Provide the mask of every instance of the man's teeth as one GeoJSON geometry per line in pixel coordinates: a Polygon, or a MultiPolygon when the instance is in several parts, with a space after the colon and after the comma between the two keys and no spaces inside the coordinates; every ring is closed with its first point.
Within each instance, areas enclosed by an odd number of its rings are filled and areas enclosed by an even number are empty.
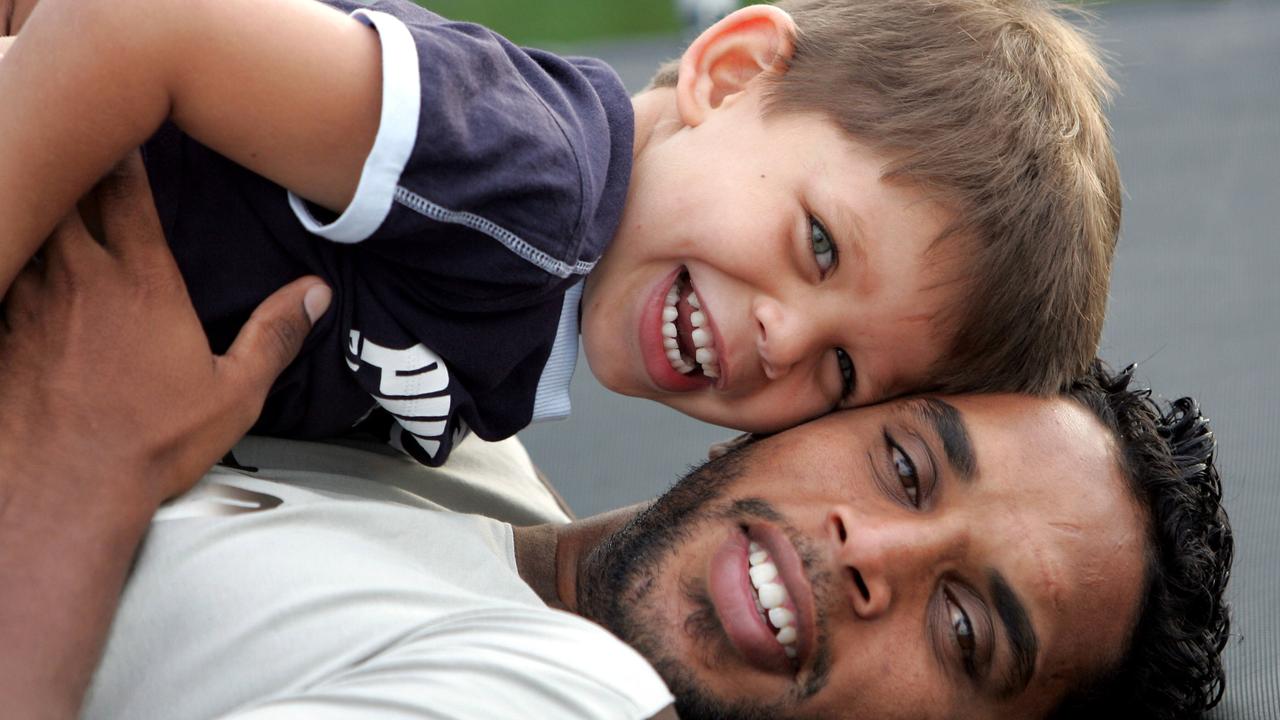
{"type": "Polygon", "coordinates": [[[789,598],[786,588],[778,580],[778,571],[767,551],[754,541],[749,544],[749,574],[751,582],[757,593],[756,600],[757,610],[765,617],[776,632],[775,636],[789,658],[795,658],[797,653],[796,646],[797,637],[796,620],[794,613],[785,606],[789,598]]]}
{"type": "Polygon", "coordinates": [[[714,339],[706,316],[701,310],[701,303],[695,292],[690,292],[687,299],[690,306],[694,309],[690,316],[690,322],[693,326],[691,338],[695,348],[694,358],[690,359],[681,352],[677,338],[678,332],[676,323],[679,315],[678,307],[681,282],[677,281],[671,288],[666,297],[662,315],[663,323],[661,329],[664,347],[670,363],[677,372],[687,374],[699,368],[705,376],[713,379],[719,377],[720,371],[717,354],[713,347],[714,339]]]}

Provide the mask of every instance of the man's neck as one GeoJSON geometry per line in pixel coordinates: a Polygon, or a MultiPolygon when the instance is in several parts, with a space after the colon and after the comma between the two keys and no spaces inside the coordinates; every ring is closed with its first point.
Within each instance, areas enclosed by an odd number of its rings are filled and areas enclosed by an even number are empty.
{"type": "Polygon", "coordinates": [[[544,525],[514,528],[515,555],[520,576],[548,606],[577,613],[577,588],[582,569],[591,551],[625,524],[638,512],[651,503],[645,502],[562,525],[544,525]]]}

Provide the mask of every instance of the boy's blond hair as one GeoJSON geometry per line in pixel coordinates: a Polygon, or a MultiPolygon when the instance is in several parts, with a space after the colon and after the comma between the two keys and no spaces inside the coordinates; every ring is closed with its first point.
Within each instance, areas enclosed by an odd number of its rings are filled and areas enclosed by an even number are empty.
{"type": "MultiPolygon", "coordinates": [[[[958,214],[944,236],[961,238],[961,302],[934,322],[952,335],[949,351],[933,370],[930,390],[1054,392],[1087,370],[1097,350],[1104,318],[1112,256],[1119,229],[1121,206],[1119,177],[1103,109],[1113,85],[1089,39],[1064,18],[1063,7],[1039,0],[782,0],[776,4],[791,14],[799,31],[784,73],[766,75],[765,113],[819,112],[891,161],[883,177],[920,186],[958,214]]],[[[653,78],[653,87],[674,86],[679,66],[669,63],[653,78]]]]}

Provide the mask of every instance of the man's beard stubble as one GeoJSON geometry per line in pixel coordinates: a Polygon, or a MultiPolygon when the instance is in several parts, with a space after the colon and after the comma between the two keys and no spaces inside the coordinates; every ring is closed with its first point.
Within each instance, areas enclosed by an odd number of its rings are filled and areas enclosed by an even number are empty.
{"type": "MultiPolygon", "coordinates": [[[[648,659],[676,697],[675,706],[681,720],[706,720],[728,718],[739,720],[762,720],[782,716],[782,706],[725,701],[702,687],[686,663],[664,646],[660,629],[680,626],[656,610],[650,598],[657,589],[657,571],[701,522],[727,515],[744,515],[776,522],[782,519],[765,502],[752,500],[736,502],[731,513],[714,512],[709,509],[747,468],[755,444],[740,447],[691,471],[656,502],[591,551],[578,582],[578,612],[602,625],[648,659]]],[[[723,632],[705,587],[692,587],[683,582],[680,590],[695,608],[682,626],[695,637],[710,637],[723,632]]],[[[825,684],[830,655],[822,650],[815,664],[814,678],[800,697],[810,696],[825,684]]]]}

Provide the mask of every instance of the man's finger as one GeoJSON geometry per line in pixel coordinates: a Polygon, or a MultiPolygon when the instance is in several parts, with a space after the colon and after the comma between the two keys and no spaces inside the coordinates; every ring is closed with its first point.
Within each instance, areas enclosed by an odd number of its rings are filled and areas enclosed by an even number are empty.
{"type": "Polygon", "coordinates": [[[72,210],[58,225],[43,247],[43,264],[47,277],[56,277],[55,273],[61,273],[63,277],[75,267],[84,267],[83,263],[95,253],[103,253],[102,249],[93,238],[78,211],[72,210]]]}
{"type": "Polygon", "coordinates": [[[750,443],[757,439],[752,433],[744,433],[725,441],[714,443],[708,448],[708,460],[714,460],[727,454],[737,448],[750,443]]]}
{"type": "Polygon", "coordinates": [[[42,283],[42,270],[29,262],[11,284],[3,304],[6,329],[11,330],[25,325],[39,322],[39,317],[36,311],[37,299],[42,283]]]}
{"type": "Polygon", "coordinates": [[[136,249],[147,248],[154,249],[164,245],[165,241],[140,153],[135,150],[109,172],[91,192],[96,199],[105,244],[114,254],[125,255],[136,249]]]}
{"type": "Polygon", "coordinates": [[[331,290],[317,277],[306,277],[295,281],[277,291],[258,306],[228,351],[220,360],[221,369],[234,375],[235,384],[262,400],[275,379],[294,358],[300,350],[313,324],[327,310],[332,295],[331,290]]]}

